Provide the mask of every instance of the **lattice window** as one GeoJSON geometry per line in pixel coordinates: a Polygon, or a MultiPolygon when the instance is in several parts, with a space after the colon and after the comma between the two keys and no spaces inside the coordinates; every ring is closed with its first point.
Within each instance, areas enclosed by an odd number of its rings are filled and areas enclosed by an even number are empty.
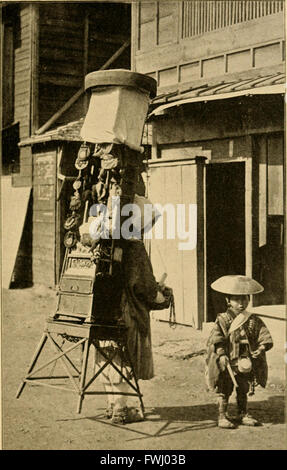
{"type": "Polygon", "coordinates": [[[244,22],[256,19],[265,16],[277,13],[282,12],[284,7],[284,0],[274,0],[270,1],[264,0],[250,0],[240,1],[236,0],[218,1],[220,0],[212,1],[193,0],[183,2],[182,27],[182,38],[186,38],[196,36],[208,32],[220,29],[244,22]]]}

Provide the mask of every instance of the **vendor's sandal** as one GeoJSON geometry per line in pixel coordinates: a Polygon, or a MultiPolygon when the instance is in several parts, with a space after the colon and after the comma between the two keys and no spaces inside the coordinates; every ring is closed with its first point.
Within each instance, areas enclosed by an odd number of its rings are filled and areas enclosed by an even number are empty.
{"type": "Polygon", "coordinates": [[[113,414],[111,420],[112,423],[114,424],[118,424],[122,425],[127,423],[128,421],[128,408],[126,407],[122,408],[116,408],[113,410],[113,414]]]}
{"type": "Polygon", "coordinates": [[[129,423],[136,422],[144,421],[144,416],[142,412],[138,409],[133,407],[129,407],[131,408],[128,408],[128,421],[129,423]]]}
{"type": "Polygon", "coordinates": [[[225,416],[224,418],[220,418],[218,421],[218,427],[228,429],[234,429],[237,427],[230,421],[225,416]]]}
{"type": "Polygon", "coordinates": [[[121,425],[129,423],[140,422],[144,420],[143,412],[142,414],[138,409],[133,407],[129,408],[125,407],[126,408],[122,408],[114,409],[114,410],[111,421],[115,424],[121,424],[121,425]]]}
{"type": "Polygon", "coordinates": [[[238,422],[238,418],[236,416],[232,416],[228,413],[226,413],[226,419],[233,423],[234,424],[236,424],[238,422]]]}
{"type": "Polygon", "coordinates": [[[248,414],[245,415],[240,417],[240,424],[248,426],[260,426],[261,424],[261,423],[250,415],[248,414]]]}
{"type": "Polygon", "coordinates": [[[111,419],[113,415],[114,404],[112,402],[107,408],[105,412],[105,415],[106,419],[111,419]]]}

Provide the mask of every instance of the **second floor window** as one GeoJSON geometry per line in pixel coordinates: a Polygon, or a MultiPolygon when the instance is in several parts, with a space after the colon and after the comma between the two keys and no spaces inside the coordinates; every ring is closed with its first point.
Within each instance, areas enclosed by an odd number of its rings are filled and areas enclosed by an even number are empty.
{"type": "Polygon", "coordinates": [[[184,1],[182,7],[182,38],[188,38],[234,25],[240,23],[256,19],[265,16],[277,13],[282,12],[284,7],[284,0],[245,0],[241,1],[235,0],[227,0],[223,1],[217,0],[213,1],[207,0],[194,0],[192,1],[184,1]]]}

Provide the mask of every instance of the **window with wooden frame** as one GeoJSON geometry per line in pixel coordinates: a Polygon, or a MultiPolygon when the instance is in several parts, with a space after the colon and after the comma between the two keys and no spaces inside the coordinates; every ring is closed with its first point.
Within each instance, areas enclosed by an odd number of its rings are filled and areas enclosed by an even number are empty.
{"type": "Polygon", "coordinates": [[[213,1],[209,0],[193,0],[182,2],[182,39],[193,37],[209,32],[232,26],[241,23],[257,19],[266,16],[282,12],[284,8],[284,0],[245,0],[241,1],[237,0],[217,0],[213,1]]]}

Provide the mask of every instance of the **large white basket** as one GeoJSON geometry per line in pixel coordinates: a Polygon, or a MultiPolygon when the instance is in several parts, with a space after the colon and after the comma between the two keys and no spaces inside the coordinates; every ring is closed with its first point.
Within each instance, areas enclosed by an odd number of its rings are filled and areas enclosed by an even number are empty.
{"type": "Polygon", "coordinates": [[[134,150],[141,151],[141,143],[144,125],[149,105],[149,94],[130,87],[118,86],[110,86],[108,87],[99,87],[92,90],[89,107],[81,132],[81,136],[84,141],[95,143],[108,143],[125,144],[134,150]]]}
{"type": "Polygon", "coordinates": [[[144,125],[147,114],[150,101],[156,94],[156,81],[152,78],[146,75],[123,69],[113,69],[111,70],[101,70],[89,73],[85,78],[85,89],[91,91],[91,95],[89,107],[81,132],[81,136],[84,141],[95,143],[111,143],[124,144],[134,150],[141,151],[141,143],[144,125]]]}

